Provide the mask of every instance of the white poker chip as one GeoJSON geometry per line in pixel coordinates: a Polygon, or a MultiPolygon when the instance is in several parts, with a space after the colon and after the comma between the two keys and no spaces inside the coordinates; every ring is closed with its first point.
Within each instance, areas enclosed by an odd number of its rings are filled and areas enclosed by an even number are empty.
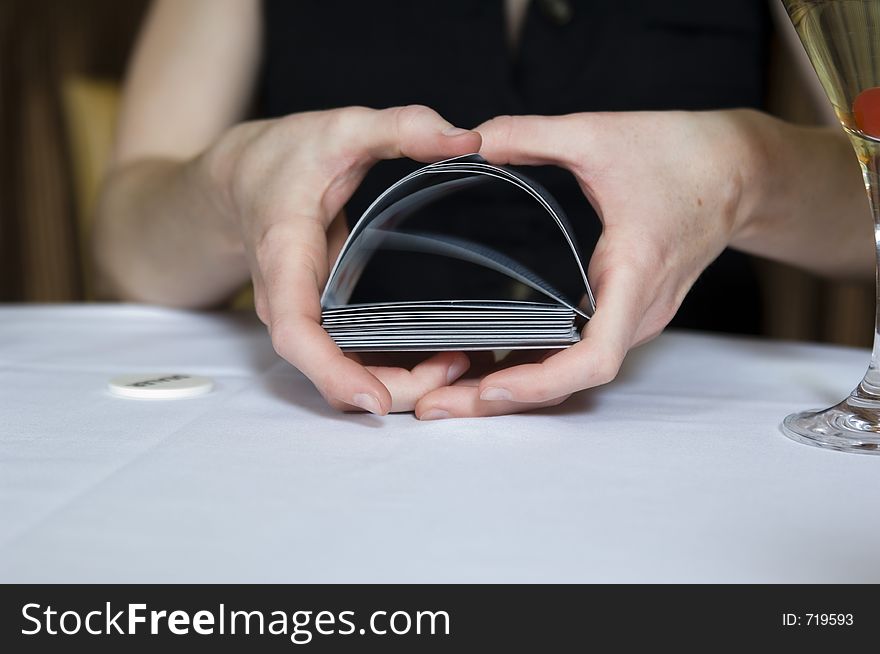
{"type": "Polygon", "coordinates": [[[213,389],[213,380],[207,377],[182,374],[130,374],[116,377],[110,380],[108,388],[111,393],[121,397],[139,399],[180,399],[198,396],[208,393],[213,389]]]}

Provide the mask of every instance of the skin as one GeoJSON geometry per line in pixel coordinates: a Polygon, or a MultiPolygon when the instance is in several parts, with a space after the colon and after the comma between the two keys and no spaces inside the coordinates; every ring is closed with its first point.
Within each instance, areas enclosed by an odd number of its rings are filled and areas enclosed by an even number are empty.
{"type": "Polygon", "coordinates": [[[499,117],[477,128],[483,138],[482,152],[490,161],[506,164],[555,164],[571,171],[602,220],[603,230],[587,271],[595,292],[597,312],[583,330],[582,341],[539,362],[515,366],[426,394],[415,406],[416,415],[423,419],[512,413],[560,403],[574,392],[608,383],[616,377],[627,351],[657,336],[670,321],[699,274],[728,246],[802,266],[825,275],[856,278],[870,275],[873,269],[870,219],[851,146],[835,130],[797,128],[754,111],[679,112],[499,117]]]}
{"type": "Polygon", "coordinates": [[[220,303],[250,278],[254,286],[257,314],[268,327],[276,352],[307,375],[330,404],[342,410],[365,410],[377,414],[413,410],[419,419],[505,414],[558,404],[573,393],[613,380],[627,351],[659,334],[701,272],[727,245],[836,277],[869,276],[873,269],[869,216],[851,148],[837,130],[797,128],[754,111],[668,112],[496,118],[472,130],[457,128],[428,107],[412,106],[376,110],[355,106],[242,123],[259,69],[261,30],[257,0],[159,0],[152,8],[134,56],[125,91],[116,151],[103,188],[94,235],[95,256],[106,281],[122,299],[201,308],[220,303]],[[499,368],[458,353],[441,353],[420,362],[365,360],[343,354],[320,327],[319,296],[347,230],[342,208],[369,169],[378,160],[403,157],[430,162],[478,150],[494,163],[555,164],[571,170],[603,221],[604,232],[589,266],[598,308],[578,345],[529,364],[512,359],[499,368]]]}

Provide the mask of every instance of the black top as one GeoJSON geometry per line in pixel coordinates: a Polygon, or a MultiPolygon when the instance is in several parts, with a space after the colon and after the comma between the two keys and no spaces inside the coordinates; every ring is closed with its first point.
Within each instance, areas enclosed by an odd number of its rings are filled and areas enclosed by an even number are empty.
{"type": "MultiPolygon", "coordinates": [[[[427,104],[457,126],[472,127],[498,114],[559,114],[583,111],[684,109],[689,110],[763,106],[769,23],[765,0],[739,0],[732,2],[629,0],[534,0],[530,2],[515,52],[508,45],[504,0],[445,0],[441,3],[412,1],[264,0],[265,50],[259,105],[262,116],[353,105],[379,108],[412,103],[427,104]],[[553,11],[560,3],[571,11],[553,11]]],[[[444,225],[513,252],[542,274],[558,264],[553,244],[545,248],[535,221],[547,222],[524,197],[475,193],[443,207],[444,225]],[[497,222],[474,220],[473,210],[494,213],[505,227],[499,231],[497,222]]],[[[755,277],[748,258],[728,250],[701,276],[672,325],[687,327],[756,333],[760,328],[760,302],[755,277]]],[[[601,226],[571,175],[554,167],[525,170],[551,190],[576,226],[582,250],[590,253],[601,226]]],[[[352,222],[383,189],[414,167],[411,161],[382,162],[373,169],[346,208],[352,222]]],[[[365,276],[358,300],[386,296],[390,285],[401,300],[418,275],[388,269],[388,265],[365,276]]],[[[449,280],[445,275],[436,286],[441,290],[449,280]]],[[[420,289],[432,280],[418,279],[420,289]]]]}

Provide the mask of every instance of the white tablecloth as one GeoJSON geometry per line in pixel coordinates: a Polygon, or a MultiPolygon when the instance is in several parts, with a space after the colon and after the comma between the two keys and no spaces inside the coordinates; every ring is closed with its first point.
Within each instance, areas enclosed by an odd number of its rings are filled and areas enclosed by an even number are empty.
{"type": "Polygon", "coordinates": [[[303,376],[275,356],[260,324],[248,315],[188,313],[132,306],[0,307],[0,581],[249,582],[880,582],[880,457],[845,454],[799,445],[782,436],[777,425],[786,412],[836,402],[859,380],[870,357],[866,351],[672,332],[632,353],[620,377],[610,386],[582,394],[560,408],[530,415],[421,423],[410,416],[344,415],[329,409],[303,376]],[[199,398],[171,401],[126,400],[109,395],[105,385],[114,374],[139,371],[202,373],[216,379],[216,390],[199,398]]]}

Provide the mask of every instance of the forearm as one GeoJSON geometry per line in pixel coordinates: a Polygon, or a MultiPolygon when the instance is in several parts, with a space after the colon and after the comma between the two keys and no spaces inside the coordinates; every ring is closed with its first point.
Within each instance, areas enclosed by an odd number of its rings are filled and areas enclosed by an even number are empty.
{"type": "Polygon", "coordinates": [[[824,276],[845,279],[871,279],[874,268],[874,250],[871,217],[858,164],[849,141],[839,128],[809,128],[792,125],[755,112],[744,112],[744,127],[751,142],[750,172],[743,179],[743,208],[745,215],[732,237],[731,246],[749,253],[791,264],[824,276]]]}
{"type": "Polygon", "coordinates": [[[241,240],[236,227],[224,214],[222,201],[201,169],[200,160],[178,161],[170,159],[138,160],[121,166],[109,175],[103,187],[93,237],[94,252],[99,274],[105,286],[121,299],[187,307],[210,306],[226,298],[248,279],[248,269],[241,240]]]}

